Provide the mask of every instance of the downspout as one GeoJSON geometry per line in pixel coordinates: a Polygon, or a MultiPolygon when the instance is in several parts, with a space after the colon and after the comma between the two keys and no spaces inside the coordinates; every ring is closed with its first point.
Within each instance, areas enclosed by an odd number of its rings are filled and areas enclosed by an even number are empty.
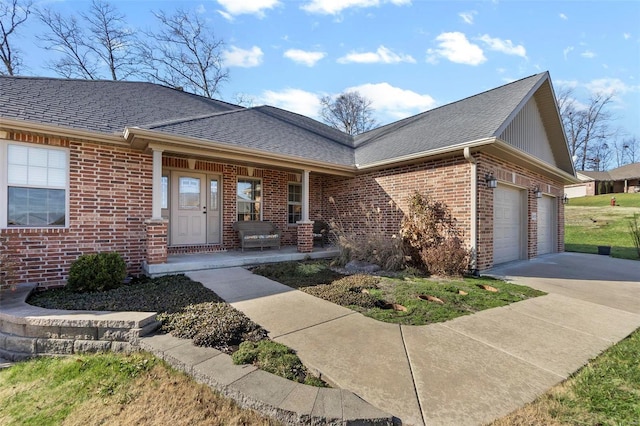
{"type": "Polygon", "coordinates": [[[469,147],[465,147],[463,153],[464,153],[464,157],[471,165],[471,181],[470,185],[471,201],[471,214],[472,218],[471,223],[471,259],[470,263],[471,269],[474,274],[478,273],[477,264],[477,223],[478,219],[477,214],[478,210],[477,205],[478,205],[477,194],[477,161],[471,154],[469,147]]]}

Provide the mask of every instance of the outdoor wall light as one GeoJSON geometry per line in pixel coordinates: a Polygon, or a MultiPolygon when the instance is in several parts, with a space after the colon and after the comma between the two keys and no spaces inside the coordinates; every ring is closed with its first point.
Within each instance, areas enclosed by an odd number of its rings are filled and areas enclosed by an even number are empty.
{"type": "Polygon", "coordinates": [[[540,198],[542,198],[542,193],[538,185],[537,184],[534,188],[535,197],[539,199],[540,198]]]}
{"type": "Polygon", "coordinates": [[[492,172],[485,174],[485,180],[487,187],[493,189],[497,187],[497,179],[494,177],[492,172]]]}
{"type": "Polygon", "coordinates": [[[567,194],[565,193],[562,199],[562,203],[565,204],[565,205],[569,203],[569,198],[567,194]]]}

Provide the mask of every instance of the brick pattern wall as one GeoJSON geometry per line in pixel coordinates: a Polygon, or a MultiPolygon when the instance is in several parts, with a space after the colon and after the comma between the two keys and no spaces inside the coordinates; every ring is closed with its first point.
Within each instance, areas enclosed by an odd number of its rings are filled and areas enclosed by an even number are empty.
{"type": "Polygon", "coordinates": [[[322,218],[326,220],[334,220],[345,223],[349,222],[366,229],[366,213],[371,212],[380,217],[380,223],[374,225],[390,236],[399,233],[401,220],[408,210],[408,198],[417,191],[447,204],[456,218],[466,244],[470,245],[470,232],[471,200],[470,194],[471,166],[463,157],[433,161],[418,164],[366,173],[353,178],[326,177],[323,183],[323,207],[322,218]]]}
{"type": "Polygon", "coordinates": [[[30,134],[12,133],[8,139],[38,144],[68,147],[70,171],[69,178],[69,211],[68,228],[12,228],[0,230],[0,234],[7,237],[6,248],[15,254],[18,261],[17,282],[33,282],[45,286],[60,285],[65,283],[69,267],[81,254],[108,251],[118,251],[128,264],[128,273],[135,274],[140,272],[146,249],[146,231],[144,221],[151,216],[151,198],[152,156],[125,148],[95,144],[87,141],[65,140],[30,134]]]}
{"type": "Polygon", "coordinates": [[[297,227],[297,248],[298,252],[305,253],[309,253],[313,251],[313,221],[307,222],[298,222],[297,227]]]}
{"type": "Polygon", "coordinates": [[[165,263],[167,259],[168,224],[168,220],[162,219],[163,220],[150,219],[145,221],[146,229],[146,261],[148,265],[165,263]]]}
{"type": "Polygon", "coordinates": [[[537,257],[537,219],[533,220],[533,216],[537,216],[538,202],[533,189],[538,186],[543,193],[557,198],[556,204],[557,208],[556,212],[558,229],[556,251],[564,252],[564,206],[561,200],[564,194],[564,187],[562,182],[553,180],[524,168],[483,153],[476,155],[478,166],[478,240],[477,245],[478,249],[477,266],[479,270],[484,270],[493,266],[493,202],[494,190],[486,187],[484,183],[484,176],[488,173],[492,173],[498,179],[498,183],[513,185],[526,191],[527,197],[526,235],[527,241],[527,258],[537,257]]]}

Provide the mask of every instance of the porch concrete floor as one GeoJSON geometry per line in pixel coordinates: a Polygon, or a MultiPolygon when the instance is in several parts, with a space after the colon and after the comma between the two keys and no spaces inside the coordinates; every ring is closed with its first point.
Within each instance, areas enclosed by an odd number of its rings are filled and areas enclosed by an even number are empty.
{"type": "Polygon", "coordinates": [[[194,271],[253,265],[310,259],[332,258],[338,255],[339,251],[336,247],[331,246],[321,247],[315,247],[311,253],[298,253],[296,246],[286,246],[278,250],[273,248],[261,250],[257,249],[248,249],[243,252],[239,249],[213,253],[169,255],[166,263],[149,265],[144,262],[143,267],[145,274],[154,277],[165,275],[183,273],[194,271]]]}

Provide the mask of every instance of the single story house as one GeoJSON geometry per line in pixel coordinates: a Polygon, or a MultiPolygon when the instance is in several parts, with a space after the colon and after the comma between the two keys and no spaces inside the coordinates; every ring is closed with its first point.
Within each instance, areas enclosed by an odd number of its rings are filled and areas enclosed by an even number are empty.
{"type": "Polygon", "coordinates": [[[640,163],[632,163],[607,171],[578,171],[576,175],[580,183],[565,186],[565,191],[568,198],[580,197],[614,193],[640,193],[640,163]]]}
{"type": "MultiPolygon", "coordinates": [[[[281,229],[283,244],[297,246],[299,252],[313,251],[312,220],[332,218],[338,212],[353,212],[359,203],[381,209],[385,232],[396,235],[409,196],[417,190],[447,204],[461,227],[465,243],[474,251],[473,268],[481,270],[506,262],[564,250],[564,185],[577,183],[549,74],[543,72],[353,137],[304,116],[270,106],[246,108],[146,82],[100,81],[0,76],[0,248],[19,260],[18,281],[51,285],[64,283],[71,263],[82,253],[114,250],[122,254],[132,274],[140,273],[146,266],[165,263],[175,253],[204,253],[238,249],[239,241],[233,222],[254,219],[271,221],[281,229]]],[[[351,214],[343,220],[362,221],[361,215],[351,214]]]]}

